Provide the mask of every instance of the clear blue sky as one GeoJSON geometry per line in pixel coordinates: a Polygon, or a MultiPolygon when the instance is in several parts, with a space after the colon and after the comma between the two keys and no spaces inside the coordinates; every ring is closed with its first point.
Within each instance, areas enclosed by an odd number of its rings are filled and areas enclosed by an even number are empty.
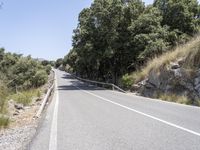
{"type": "MultiPolygon", "coordinates": [[[[35,58],[43,58],[53,60],[62,57],[67,54],[71,47],[72,33],[76,27],[78,22],[78,15],[81,10],[86,7],[89,7],[93,0],[0,0],[0,2],[4,2],[3,7],[0,11],[0,47],[4,47],[7,51],[20,53],[26,55],[30,55],[35,58]]],[[[153,2],[153,0],[143,0],[148,4],[153,2]]]]}

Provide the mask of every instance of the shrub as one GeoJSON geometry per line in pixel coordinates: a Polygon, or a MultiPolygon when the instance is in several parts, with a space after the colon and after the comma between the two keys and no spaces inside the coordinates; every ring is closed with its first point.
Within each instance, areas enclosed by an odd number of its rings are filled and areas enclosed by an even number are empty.
{"type": "Polygon", "coordinates": [[[39,72],[38,70],[32,80],[32,84],[34,87],[38,87],[46,83],[48,79],[48,75],[47,75],[46,71],[42,70],[39,70],[39,72]]]}
{"type": "Polygon", "coordinates": [[[9,122],[9,117],[2,115],[0,115],[0,128],[6,128],[9,124],[10,120],[9,122]]]}
{"type": "Polygon", "coordinates": [[[131,76],[127,74],[126,74],[122,77],[121,82],[123,87],[126,88],[130,88],[132,85],[134,81],[133,80],[132,76],[131,76]]]}
{"type": "Polygon", "coordinates": [[[147,77],[149,73],[153,70],[159,72],[160,69],[167,68],[171,61],[172,62],[176,61],[180,58],[186,58],[186,59],[183,66],[186,68],[189,68],[200,67],[200,58],[199,60],[200,54],[200,39],[198,35],[196,38],[194,38],[189,42],[183,45],[179,46],[173,50],[167,52],[162,55],[149,60],[144,68],[140,68],[142,69],[139,71],[137,71],[131,74],[130,76],[134,76],[131,78],[134,78],[134,83],[136,83],[144,79],[144,77],[147,77]]]}
{"type": "Polygon", "coordinates": [[[6,100],[8,92],[6,87],[1,81],[0,84],[0,113],[6,112],[5,111],[6,100]]]}
{"type": "Polygon", "coordinates": [[[47,74],[50,74],[51,69],[51,65],[49,65],[45,66],[45,67],[47,74]]]}

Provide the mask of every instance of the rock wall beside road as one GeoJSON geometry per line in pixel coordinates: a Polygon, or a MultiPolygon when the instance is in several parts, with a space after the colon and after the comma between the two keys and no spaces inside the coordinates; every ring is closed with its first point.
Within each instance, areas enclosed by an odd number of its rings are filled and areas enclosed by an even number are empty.
{"type": "Polygon", "coordinates": [[[160,94],[165,93],[171,95],[169,94],[183,95],[187,97],[191,100],[191,104],[194,105],[199,105],[200,93],[200,67],[199,69],[189,68],[184,67],[184,60],[182,59],[176,62],[172,63],[171,63],[167,66],[160,67],[159,70],[153,70],[151,71],[146,79],[138,83],[135,87],[138,87],[138,92],[142,95],[148,97],[158,98],[160,94]]]}

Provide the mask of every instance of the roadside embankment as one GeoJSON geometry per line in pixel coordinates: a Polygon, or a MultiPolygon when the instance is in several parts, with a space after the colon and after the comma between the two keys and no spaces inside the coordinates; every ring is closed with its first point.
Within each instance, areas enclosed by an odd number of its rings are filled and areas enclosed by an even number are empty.
{"type": "Polygon", "coordinates": [[[145,67],[129,75],[124,76],[122,80],[127,85],[128,85],[130,90],[133,91],[138,92],[140,95],[148,97],[161,99],[166,101],[170,101],[179,103],[191,105],[200,106],[200,47],[200,38],[199,36],[186,44],[178,47],[174,50],[168,52],[164,54],[149,61],[145,67]]]}
{"type": "Polygon", "coordinates": [[[53,71],[52,71],[48,78],[48,82],[40,88],[28,91],[25,93],[21,93],[21,96],[17,95],[12,95],[11,98],[14,98],[8,101],[8,113],[10,122],[8,127],[0,130],[0,149],[9,150],[23,150],[30,141],[36,132],[37,127],[39,122],[39,119],[35,116],[40,109],[44,99],[47,93],[48,89],[52,87],[54,80],[54,75],[53,71]],[[20,98],[18,99],[24,102],[18,103],[15,98],[20,98]]]}

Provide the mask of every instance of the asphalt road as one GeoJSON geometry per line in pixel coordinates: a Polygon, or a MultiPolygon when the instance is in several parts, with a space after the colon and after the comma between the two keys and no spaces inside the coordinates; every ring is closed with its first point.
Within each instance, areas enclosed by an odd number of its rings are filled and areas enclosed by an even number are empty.
{"type": "Polygon", "coordinates": [[[146,98],[103,89],[91,86],[72,78],[69,74],[56,70],[56,89],[53,101],[49,107],[37,134],[28,149],[33,150],[200,150],[200,108],[155,100],[153,100],[146,98]]]}

